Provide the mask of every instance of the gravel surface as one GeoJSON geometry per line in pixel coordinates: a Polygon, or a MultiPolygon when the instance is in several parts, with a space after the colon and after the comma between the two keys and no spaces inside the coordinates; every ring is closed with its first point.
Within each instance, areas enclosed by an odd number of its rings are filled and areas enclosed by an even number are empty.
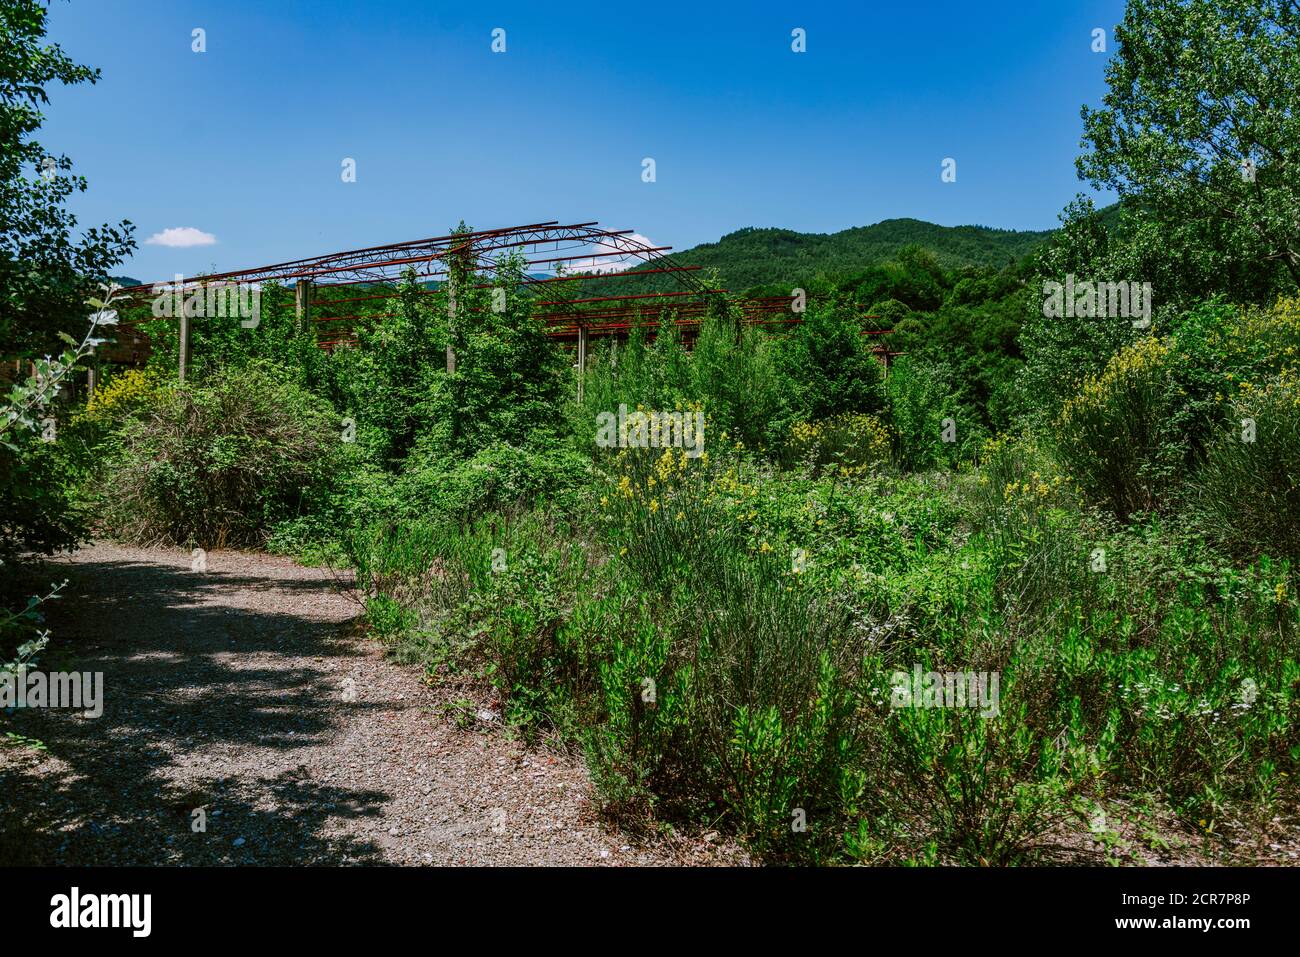
{"type": "Polygon", "coordinates": [[[588,779],[579,758],[520,745],[484,706],[465,730],[450,719],[438,692],[423,685],[419,669],[395,664],[356,625],[359,607],[329,570],[304,568],[287,559],[239,552],[209,551],[206,572],[192,572],[187,551],[95,545],[47,564],[51,579],[70,579],[63,598],[48,607],[51,642],[42,669],[104,672],[104,712],[98,719],[50,709],[18,709],[4,728],[43,742],[47,749],[0,743],[0,864],[241,864],[576,865],[744,863],[736,848],[701,839],[664,838],[645,843],[607,830],[593,813],[588,779]]]}

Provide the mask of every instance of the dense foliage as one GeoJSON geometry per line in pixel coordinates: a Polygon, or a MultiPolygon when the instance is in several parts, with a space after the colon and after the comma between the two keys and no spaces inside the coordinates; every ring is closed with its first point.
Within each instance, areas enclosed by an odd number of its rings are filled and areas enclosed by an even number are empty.
{"type": "MultiPolygon", "coordinates": [[[[890,219],[868,226],[850,228],[831,234],[802,233],[785,229],[749,227],[723,236],[718,242],[701,244],[673,255],[680,262],[714,270],[723,286],[738,291],[756,290],[773,285],[784,287],[814,284],[818,277],[831,277],[892,260],[907,246],[928,248],[945,267],[957,269],[968,266],[997,268],[1024,257],[1048,239],[1049,232],[1002,230],[979,226],[946,227],[913,219],[890,219]]],[[[636,291],[676,289],[673,278],[651,276],[619,281],[617,292],[636,287],[636,291]]],[[[598,282],[588,288],[602,288],[598,282]]]]}
{"type": "MultiPolygon", "coordinates": [[[[0,599],[9,602],[18,586],[12,576],[16,558],[31,552],[48,554],[73,545],[84,535],[84,524],[72,501],[62,453],[51,446],[58,433],[58,413],[82,363],[89,358],[113,321],[101,280],[134,246],[129,223],[90,229],[75,237],[76,220],[66,207],[70,196],[87,188],[83,177],[73,175],[70,158],[51,154],[32,137],[41,126],[50,83],[73,85],[97,80],[98,71],[74,63],[57,45],[43,44],[48,10],[37,0],[0,0],[0,360],[16,369],[0,400],[0,599]],[[80,341],[71,336],[90,328],[80,341]]],[[[0,666],[30,660],[45,642],[32,634],[39,621],[39,597],[19,613],[0,612],[0,666]]]]}
{"type": "Polygon", "coordinates": [[[69,197],[88,188],[84,178],[73,174],[70,158],[52,154],[32,137],[42,123],[41,107],[48,102],[46,87],[52,83],[72,85],[98,80],[99,71],[73,63],[56,44],[42,45],[49,10],[38,0],[4,0],[0,5],[0,358],[31,357],[49,352],[55,334],[68,331],[69,318],[80,314],[84,323],[84,301],[134,245],[129,222],[92,228],[79,238],[73,235],[77,219],[65,208],[69,197]]]}
{"type": "Polygon", "coordinates": [[[743,325],[735,303],[716,303],[689,345],[667,311],[621,340],[593,344],[579,402],[572,359],[542,333],[517,260],[486,276],[456,259],[437,288],[407,279],[383,307],[360,306],[356,346],[324,353],[295,328],[288,291],[268,287],[256,329],[220,319],[196,323],[193,381],[174,384],[174,328],[159,320],[151,369],[117,372],[32,467],[61,474],[112,535],[197,546],[256,545],[353,566],[371,632],[448,695],[490,694],[523,738],[565,740],[585,750],[602,809],[629,826],[727,829],[769,861],[905,863],[1029,861],[1068,831],[1088,829],[1117,854],[1138,852],[1096,821],[1099,807],[1144,829],[1144,808],[1166,808],[1204,835],[1225,815],[1265,814],[1300,770],[1300,379],[1300,308],[1293,265],[1296,21],[1294,3],[1132,0],[1102,110],[1086,113],[1083,173],[1126,197],[1110,212],[1075,202],[1052,237],[894,222],[826,237],[748,229],[693,252],[736,287],[810,295],[802,323],[772,328],[743,325]],[[1152,283],[1152,321],[1114,314],[1052,315],[1043,286],[1070,277],[1152,283]],[[932,672],[980,678],[979,701],[899,701],[898,677],[932,672]],[[1242,186],[1238,157],[1256,161],[1257,181],[1242,186]],[[630,432],[677,439],[627,443],[630,432]]]}

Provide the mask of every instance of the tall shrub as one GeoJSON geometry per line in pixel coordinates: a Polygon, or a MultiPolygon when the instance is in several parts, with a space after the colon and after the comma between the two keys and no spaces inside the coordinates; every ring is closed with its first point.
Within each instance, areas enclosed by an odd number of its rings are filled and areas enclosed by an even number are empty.
{"type": "Polygon", "coordinates": [[[259,544],[272,523],[310,509],[312,497],[333,482],[347,446],[338,419],[326,402],[281,379],[274,367],[258,364],[224,372],[208,384],[170,390],[153,412],[129,423],[122,435],[122,447],[103,477],[100,513],[107,531],[126,540],[148,543],[161,542],[216,547],[259,544]]]}

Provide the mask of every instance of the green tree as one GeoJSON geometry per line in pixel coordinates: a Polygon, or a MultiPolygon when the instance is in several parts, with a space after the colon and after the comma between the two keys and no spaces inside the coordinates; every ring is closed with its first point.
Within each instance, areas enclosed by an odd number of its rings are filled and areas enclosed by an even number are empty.
{"type": "Polygon", "coordinates": [[[566,389],[565,361],[555,343],[548,338],[542,323],[532,317],[532,299],[525,291],[525,260],[518,255],[503,259],[492,277],[481,277],[455,255],[449,269],[455,286],[455,311],[449,334],[456,353],[454,372],[437,375],[430,403],[430,419],[437,434],[431,440],[444,451],[468,456],[500,440],[521,446],[541,433],[557,433],[563,421],[560,411],[566,389]]]}
{"type": "Polygon", "coordinates": [[[94,331],[79,345],[66,334],[86,327],[89,300],[98,283],[134,246],[130,224],[92,229],[78,240],[71,235],[77,221],[64,206],[70,194],[87,188],[83,178],[71,175],[71,161],[65,156],[51,156],[31,136],[41,126],[46,84],[94,82],[99,71],[75,64],[55,45],[43,45],[48,8],[35,0],[0,0],[0,357],[27,359],[61,351],[60,360],[36,359],[36,374],[26,383],[13,386],[1,414],[8,430],[0,444],[0,554],[10,557],[25,549],[48,552],[73,544],[81,532],[64,487],[64,477],[48,440],[57,435],[53,402],[81,359],[90,353],[99,340],[94,331]],[[44,420],[40,438],[32,431],[37,418],[44,420]],[[56,345],[61,338],[74,349],[67,351],[56,345]]]}
{"type": "Polygon", "coordinates": [[[852,310],[818,303],[810,307],[787,349],[782,352],[782,369],[796,395],[796,404],[803,413],[815,421],[842,412],[875,412],[883,407],[884,401],[881,385],[883,376],[880,364],[871,351],[868,337],[862,336],[861,323],[853,318],[852,310]]]}
{"type": "Polygon", "coordinates": [[[56,44],[43,44],[49,9],[37,0],[0,0],[0,356],[29,358],[52,351],[56,333],[85,326],[85,301],[118,263],[135,248],[130,222],[88,229],[80,238],[72,236],[77,222],[65,205],[71,194],[87,189],[84,177],[73,175],[69,157],[51,154],[32,137],[43,121],[41,107],[49,103],[45,87],[53,82],[71,85],[97,81],[100,71],[73,63],[56,44]]]}
{"type": "Polygon", "coordinates": [[[339,350],[334,356],[329,394],[336,407],[357,421],[357,442],[377,463],[396,469],[429,424],[432,383],[445,374],[446,328],[436,314],[445,296],[425,296],[412,268],[398,286],[395,298],[384,301],[390,314],[381,320],[365,321],[357,328],[357,348],[339,350]]]}
{"type": "Polygon", "coordinates": [[[1037,255],[1032,279],[1023,294],[1024,324],[1019,335],[1026,362],[1020,373],[1020,389],[1025,409],[1040,416],[1052,417],[1088,376],[1099,374],[1112,356],[1144,333],[1128,320],[1101,316],[1063,318],[1044,316],[1044,281],[1063,282],[1068,274],[1084,279],[1129,279],[1143,274],[1126,272],[1115,264],[1120,257],[1114,252],[1115,243],[1090,199],[1080,197],[1062,213],[1063,226],[1049,245],[1037,255]]]}
{"type": "MultiPolygon", "coordinates": [[[[1300,5],[1294,0],[1131,0],[1122,24],[1115,29],[1118,51],[1107,66],[1108,91],[1100,109],[1083,108],[1085,153],[1076,161],[1080,176],[1098,188],[1110,188],[1136,200],[1130,244],[1146,251],[1138,258],[1147,264],[1176,262],[1180,275],[1164,277],[1155,293],[1167,300],[1177,294],[1178,279],[1201,295],[1219,290],[1256,301],[1270,300],[1282,284],[1300,285],[1300,5]]],[[[1139,278],[1157,285],[1156,277],[1146,272],[1139,278]]]]}

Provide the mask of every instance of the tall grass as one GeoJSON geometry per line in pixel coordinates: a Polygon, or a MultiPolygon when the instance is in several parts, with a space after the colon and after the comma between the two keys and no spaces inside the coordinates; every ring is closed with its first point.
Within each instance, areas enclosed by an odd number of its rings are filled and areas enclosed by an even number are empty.
{"type": "Polygon", "coordinates": [[[1199,504],[1207,526],[1236,554],[1251,557],[1266,554],[1300,557],[1300,379],[1293,373],[1276,377],[1259,388],[1244,392],[1232,402],[1232,416],[1208,451],[1207,460],[1198,480],[1199,504]]]}

